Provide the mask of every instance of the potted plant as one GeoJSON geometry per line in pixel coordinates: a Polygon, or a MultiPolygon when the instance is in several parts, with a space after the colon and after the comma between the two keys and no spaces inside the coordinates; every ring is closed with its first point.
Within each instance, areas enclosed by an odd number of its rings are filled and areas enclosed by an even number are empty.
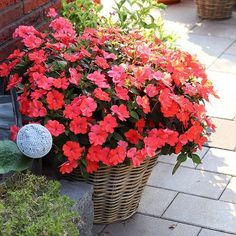
{"type": "MultiPolygon", "coordinates": [[[[158,154],[179,153],[178,160],[173,172],[175,172],[179,165],[189,157],[196,163],[200,163],[200,159],[194,152],[206,142],[209,128],[215,129],[207,117],[203,101],[208,101],[210,94],[215,95],[212,84],[207,78],[203,67],[196,59],[186,52],[179,50],[171,50],[156,37],[151,42],[137,31],[132,31],[125,33],[120,28],[110,28],[86,29],[79,37],[69,21],[61,16],[51,20],[50,26],[51,30],[47,33],[43,33],[30,26],[21,26],[16,29],[13,37],[20,37],[25,47],[21,50],[16,50],[8,57],[8,61],[0,65],[0,76],[8,81],[8,89],[15,87],[19,93],[20,112],[35,122],[41,123],[50,131],[54,139],[54,148],[49,157],[60,163],[59,169],[62,174],[70,174],[70,178],[75,180],[81,179],[81,175],[87,177],[87,181],[94,184],[95,223],[109,223],[128,218],[136,211],[144,186],[157,159],[158,154]]],[[[55,11],[50,11],[51,16],[56,17],[55,11]]]]}
{"type": "Polygon", "coordinates": [[[197,12],[198,16],[204,19],[222,19],[229,18],[232,16],[232,12],[234,7],[235,1],[233,0],[227,0],[229,1],[221,0],[195,0],[195,3],[197,7],[197,12]]]}

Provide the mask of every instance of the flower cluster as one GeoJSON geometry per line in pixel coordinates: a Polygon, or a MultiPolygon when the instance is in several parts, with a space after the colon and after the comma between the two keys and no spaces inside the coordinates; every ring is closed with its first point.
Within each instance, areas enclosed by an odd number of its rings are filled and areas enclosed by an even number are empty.
{"type": "Polygon", "coordinates": [[[51,133],[54,139],[54,156],[59,158],[63,162],[60,166],[61,173],[70,173],[75,168],[80,167],[82,171],[89,173],[96,171],[100,165],[113,166],[123,163],[129,163],[135,167],[140,165],[146,158],[155,157],[157,153],[180,153],[189,157],[207,141],[207,130],[214,127],[206,115],[203,101],[208,101],[209,95],[215,95],[212,85],[206,76],[203,66],[193,57],[188,53],[178,50],[170,50],[157,39],[153,42],[149,42],[136,31],[125,34],[119,29],[86,29],[82,35],[78,36],[68,20],[58,17],[50,23],[51,33],[41,33],[31,26],[21,26],[14,32],[14,37],[20,37],[25,47],[24,50],[15,50],[8,58],[8,62],[0,64],[0,76],[8,80],[7,90],[16,87],[19,93],[20,112],[34,121],[43,124],[51,133]]]}

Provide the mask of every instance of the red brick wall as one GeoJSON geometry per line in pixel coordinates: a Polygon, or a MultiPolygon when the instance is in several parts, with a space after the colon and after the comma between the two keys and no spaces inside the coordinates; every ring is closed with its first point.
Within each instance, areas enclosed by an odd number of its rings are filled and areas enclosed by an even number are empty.
{"type": "Polygon", "coordinates": [[[0,0],[0,61],[5,59],[14,49],[20,46],[20,42],[16,39],[12,39],[12,35],[15,29],[20,25],[34,25],[35,27],[43,29],[46,24],[46,13],[48,8],[53,7],[58,10],[60,9],[60,0],[0,0]]]}

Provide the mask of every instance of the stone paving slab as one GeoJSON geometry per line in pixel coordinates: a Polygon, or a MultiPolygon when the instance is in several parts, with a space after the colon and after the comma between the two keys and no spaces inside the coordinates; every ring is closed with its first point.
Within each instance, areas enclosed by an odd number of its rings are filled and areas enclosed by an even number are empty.
{"type": "Polygon", "coordinates": [[[98,236],[102,231],[105,227],[107,225],[99,224],[95,224],[93,227],[93,236],[98,236]]]}
{"type": "MultiPolygon", "coordinates": [[[[229,54],[236,55],[236,42],[224,52],[227,54],[229,54]]],[[[236,23],[236,18],[235,21],[236,23]]]]}
{"type": "Polygon", "coordinates": [[[209,78],[212,82],[220,98],[221,99],[218,99],[214,97],[210,97],[210,103],[207,103],[206,106],[207,114],[214,117],[227,119],[231,119],[233,120],[236,114],[236,104],[234,107],[232,104],[236,103],[236,75],[227,73],[212,71],[208,71],[207,73],[209,78]]]}
{"type": "Polygon", "coordinates": [[[215,36],[225,38],[230,38],[235,40],[236,36],[236,26],[234,25],[227,25],[227,27],[223,24],[219,24],[215,21],[203,21],[197,25],[198,26],[193,29],[193,33],[196,34],[202,35],[215,36]]]}
{"type": "Polygon", "coordinates": [[[227,187],[223,193],[220,199],[221,200],[234,203],[236,204],[236,177],[233,177],[230,181],[229,185],[227,187]]]}
{"type": "Polygon", "coordinates": [[[209,141],[207,145],[210,147],[213,147],[222,149],[235,150],[236,146],[236,121],[234,120],[229,120],[214,118],[212,118],[213,123],[216,125],[216,132],[211,135],[209,141]]]}
{"type": "Polygon", "coordinates": [[[232,151],[225,150],[221,149],[211,148],[207,153],[203,159],[202,163],[204,163],[202,165],[197,167],[197,169],[205,170],[219,173],[231,175],[236,176],[236,152],[232,151]]]}
{"type": "MultiPolygon", "coordinates": [[[[178,155],[174,154],[170,155],[163,155],[158,157],[158,162],[166,163],[171,164],[176,164],[176,160],[178,155]]],[[[188,158],[187,161],[184,162],[180,165],[182,166],[192,168],[196,168],[196,164],[193,163],[192,159],[188,158]]],[[[202,150],[199,150],[195,153],[201,157],[199,158],[203,158],[205,154],[206,154],[209,149],[208,147],[203,147],[202,150]]]]}
{"type": "Polygon", "coordinates": [[[202,229],[199,235],[197,236],[231,236],[234,234],[230,234],[217,231],[210,230],[206,229],[202,229]]]}
{"type": "Polygon", "coordinates": [[[234,40],[230,39],[226,39],[222,40],[222,38],[215,37],[211,37],[206,35],[200,35],[192,34],[193,33],[186,35],[187,34],[183,34],[179,35],[181,36],[180,40],[177,41],[178,45],[184,50],[192,54],[197,56],[198,60],[200,60],[200,62],[204,64],[208,67],[209,66],[232,44],[234,40]]]}
{"type": "Polygon", "coordinates": [[[211,70],[231,73],[236,74],[236,55],[224,54],[223,55],[219,57],[216,61],[210,68],[211,70]]]}
{"type": "Polygon", "coordinates": [[[146,186],[144,191],[142,197],[138,210],[138,212],[154,216],[159,217],[163,214],[166,209],[175,197],[177,194],[177,192],[167,190],[163,189],[160,189],[152,187],[146,186]]]}
{"type": "Polygon", "coordinates": [[[158,163],[153,170],[148,182],[148,185],[172,190],[191,194],[208,197],[214,199],[218,199],[227,185],[230,179],[230,177],[226,175],[212,173],[188,168],[184,167],[180,167],[174,175],[171,174],[173,167],[173,165],[162,163],[158,163]]]}
{"type": "Polygon", "coordinates": [[[236,205],[231,203],[209,199],[201,197],[183,194],[179,193],[165,213],[163,217],[170,220],[179,221],[184,223],[191,224],[212,229],[226,232],[231,233],[236,233],[236,205]]]}
{"type": "Polygon", "coordinates": [[[192,226],[184,224],[152,217],[139,214],[137,214],[123,223],[118,223],[107,226],[101,235],[102,236],[197,236],[200,229],[199,227],[192,226]]]}

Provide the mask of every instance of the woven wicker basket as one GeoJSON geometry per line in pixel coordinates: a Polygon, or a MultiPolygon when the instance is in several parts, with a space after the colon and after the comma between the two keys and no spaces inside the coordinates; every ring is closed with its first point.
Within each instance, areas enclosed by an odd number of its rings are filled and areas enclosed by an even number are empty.
{"type": "Polygon", "coordinates": [[[195,2],[197,6],[197,12],[198,16],[204,19],[220,19],[229,18],[232,16],[232,12],[234,5],[234,0],[195,0],[195,2]]]}
{"type": "MultiPolygon", "coordinates": [[[[133,168],[131,166],[123,164],[118,166],[112,167],[102,167],[96,172],[90,176],[87,182],[94,186],[93,203],[94,201],[94,223],[101,223],[108,224],[126,219],[133,215],[136,211],[138,207],[144,187],[157,160],[157,158],[147,158],[139,167],[133,168]]],[[[76,169],[67,177],[71,180],[81,180],[80,170],[76,169]]]]}

